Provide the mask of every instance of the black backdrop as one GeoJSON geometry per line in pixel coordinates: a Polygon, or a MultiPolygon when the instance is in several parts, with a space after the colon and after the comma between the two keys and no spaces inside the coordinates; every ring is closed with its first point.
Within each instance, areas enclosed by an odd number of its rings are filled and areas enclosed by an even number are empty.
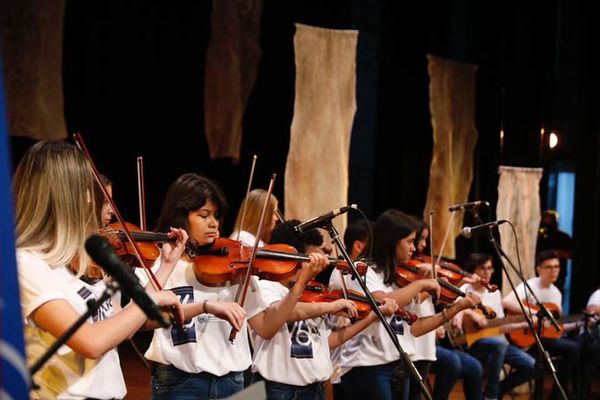
{"type": "MultiPolygon", "coordinates": [[[[99,168],[114,180],[115,199],[126,219],[137,223],[135,156],[145,156],[148,222],[152,223],[158,215],[164,192],[174,178],[185,171],[205,172],[223,186],[232,208],[224,229],[228,233],[244,193],[252,154],[259,156],[254,186],[266,186],[271,172],[279,174],[275,194],[283,199],[283,179],[294,100],[293,22],[360,31],[357,61],[357,111],[352,137],[349,202],[357,202],[372,219],[391,206],[413,214],[421,214],[425,203],[432,147],[426,53],[478,64],[476,170],[470,198],[489,200],[494,206],[497,198],[497,169],[499,165],[549,167],[562,160],[576,165],[574,307],[581,307],[600,280],[598,265],[600,178],[598,108],[598,35],[591,7],[558,0],[488,5],[474,0],[399,2],[391,0],[265,1],[261,25],[262,56],[257,81],[246,112],[241,160],[237,165],[228,160],[210,161],[203,127],[204,54],[208,40],[210,1],[163,2],[129,1],[106,3],[66,1],[63,76],[68,132],[81,132],[99,168]],[[560,131],[560,146],[540,157],[540,126],[560,131]],[[506,132],[501,149],[499,135],[501,124],[506,132]]],[[[459,260],[474,249],[490,251],[489,246],[479,240],[458,241],[459,260]]],[[[13,157],[15,164],[31,141],[13,137],[13,157]]],[[[542,208],[545,204],[545,179],[542,188],[542,208]]]]}

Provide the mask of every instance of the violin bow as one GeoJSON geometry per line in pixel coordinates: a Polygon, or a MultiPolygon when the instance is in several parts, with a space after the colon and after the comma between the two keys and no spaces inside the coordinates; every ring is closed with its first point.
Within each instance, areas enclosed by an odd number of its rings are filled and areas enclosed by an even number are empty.
{"type": "MultiPolygon", "coordinates": [[[[448,223],[447,228],[445,232],[441,247],[436,260],[434,264],[440,264],[444,249],[448,239],[450,230],[453,226],[453,222],[455,215],[455,213],[451,213],[450,221],[448,223]]],[[[431,252],[433,256],[433,247],[431,247],[431,252]]],[[[432,261],[437,257],[431,257],[432,261]]]]}
{"type": "MultiPolygon", "coordinates": [[[[432,209],[429,214],[429,227],[430,233],[429,237],[430,245],[431,252],[433,253],[433,218],[434,212],[432,209]]],[[[437,282],[437,274],[435,266],[436,266],[436,262],[434,257],[431,257],[432,264],[431,269],[432,267],[432,278],[436,280],[437,282]]],[[[438,299],[435,293],[431,293],[432,300],[433,304],[436,304],[438,299]]]]}
{"type": "MultiPolygon", "coordinates": [[[[242,231],[245,220],[247,206],[249,194],[251,187],[257,159],[256,153],[253,157],[247,188],[246,194],[245,198],[243,202],[241,219],[240,220],[240,224],[237,231],[236,241],[239,241],[241,231],[242,231]]],[[[257,235],[256,239],[257,241],[260,239],[257,235]]]]}
{"type": "Polygon", "coordinates": [[[121,214],[113,200],[109,195],[105,185],[103,182],[90,154],[86,146],[80,133],[73,134],[73,138],[78,147],[82,150],[89,162],[94,176],[104,195],[106,200],[108,201],[114,212],[115,216],[121,225],[121,228],[125,234],[128,240],[131,244],[136,258],[145,271],[151,283],[156,291],[163,290],[157,279],[149,267],[146,267],[141,256],[141,253],[137,244],[133,239],[133,238],[123,219],[121,214]]]}
{"type": "Polygon", "coordinates": [[[136,159],[137,174],[138,186],[138,197],[140,217],[140,227],[142,231],[146,231],[146,204],[145,200],[144,177],[144,170],[143,157],[139,155],[136,159]]]}
{"type": "MultiPolygon", "coordinates": [[[[243,308],[245,301],[249,284],[251,282],[252,272],[252,268],[253,268],[259,243],[259,239],[262,233],[264,227],[265,217],[269,202],[273,189],[276,174],[272,174],[269,185],[260,218],[255,242],[252,250],[243,284],[239,287],[234,300],[243,308]]],[[[236,330],[232,327],[229,337],[229,340],[232,344],[237,334],[236,330]]]]}
{"type": "Polygon", "coordinates": [[[282,212],[277,208],[276,210],[275,208],[275,214],[279,222],[281,223],[285,222],[285,218],[282,212]]]}

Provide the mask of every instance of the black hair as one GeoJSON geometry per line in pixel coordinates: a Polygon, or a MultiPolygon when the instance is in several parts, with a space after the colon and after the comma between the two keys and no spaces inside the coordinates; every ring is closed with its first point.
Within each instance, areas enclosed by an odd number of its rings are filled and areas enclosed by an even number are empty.
{"type": "Polygon", "coordinates": [[[540,252],[539,252],[536,257],[536,267],[540,265],[545,261],[551,259],[558,259],[558,256],[556,252],[552,250],[544,250],[540,252]]]}
{"type": "Polygon", "coordinates": [[[293,219],[277,224],[274,229],[271,236],[271,243],[276,244],[287,244],[294,247],[301,253],[305,253],[308,246],[321,246],[324,240],[322,234],[316,229],[312,229],[302,233],[297,233],[293,228],[302,222],[296,219],[293,219]]]}
{"type": "Polygon", "coordinates": [[[384,275],[384,283],[388,285],[394,282],[396,262],[396,248],[398,241],[408,236],[417,230],[416,222],[408,215],[396,209],[389,209],[381,214],[376,220],[374,224],[374,234],[372,246],[373,261],[377,264],[375,268],[377,272],[383,271],[384,275]]]}
{"type": "Polygon", "coordinates": [[[477,267],[484,265],[487,261],[492,260],[492,256],[486,253],[472,253],[468,258],[465,263],[464,267],[466,272],[473,273],[477,267]]]}
{"type": "Polygon", "coordinates": [[[346,248],[349,252],[355,241],[360,241],[365,242],[367,245],[369,240],[371,230],[370,229],[371,221],[360,219],[348,225],[344,233],[344,244],[346,248]]]}
{"type": "Polygon", "coordinates": [[[221,189],[215,182],[208,178],[194,173],[186,173],[177,178],[169,188],[167,192],[159,218],[157,223],[156,230],[160,232],[167,232],[170,227],[182,228],[189,231],[188,220],[188,216],[189,212],[199,209],[206,204],[207,200],[211,200],[214,204],[216,208],[216,217],[221,223],[226,213],[228,206],[224,195],[221,189]]]}

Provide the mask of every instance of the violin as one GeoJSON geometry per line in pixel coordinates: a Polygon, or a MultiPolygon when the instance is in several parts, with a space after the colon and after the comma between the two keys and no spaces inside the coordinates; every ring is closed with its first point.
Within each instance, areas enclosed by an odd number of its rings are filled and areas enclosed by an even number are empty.
{"type": "Polygon", "coordinates": [[[140,251],[144,265],[141,265],[135,256],[133,246],[127,239],[121,223],[117,222],[100,229],[98,233],[107,239],[125,263],[132,268],[139,267],[152,267],[159,256],[160,258],[160,249],[157,244],[161,242],[169,242],[174,243],[178,239],[169,237],[167,233],[161,233],[144,231],[140,228],[132,223],[124,222],[124,225],[127,227],[140,251]]]}
{"type": "MultiPolygon", "coordinates": [[[[247,271],[252,249],[241,244],[241,242],[225,238],[217,238],[211,246],[199,246],[191,240],[187,255],[193,260],[195,275],[199,282],[207,286],[219,286],[229,282],[239,283],[244,277],[247,271]]],[[[305,254],[299,254],[293,246],[282,244],[269,244],[257,250],[252,273],[260,278],[275,281],[283,281],[294,276],[300,262],[310,261],[309,256],[305,254]]],[[[329,257],[330,264],[345,273],[352,273],[350,266],[343,260],[332,257],[329,257]]],[[[360,276],[365,276],[368,267],[365,263],[357,262],[356,266],[360,276]]]]}
{"type": "MultiPolygon", "coordinates": [[[[141,253],[144,266],[141,266],[134,252],[133,247],[128,241],[125,232],[123,231],[121,223],[117,222],[100,229],[97,233],[107,239],[123,262],[131,268],[142,267],[149,268],[153,266],[157,258],[160,257],[160,250],[157,243],[164,242],[175,242],[178,239],[169,237],[167,233],[160,233],[144,231],[132,223],[125,222],[141,253]]],[[[91,283],[103,279],[104,276],[102,267],[98,266],[91,258],[83,276],[83,280],[87,280],[91,283]]],[[[75,271],[78,259],[76,256],[70,264],[72,269],[75,271]]]]}
{"type": "MultiPolygon", "coordinates": [[[[396,268],[395,282],[398,286],[403,287],[417,280],[426,278],[424,273],[414,266],[405,264],[399,264],[396,268]]],[[[464,292],[444,279],[440,278],[436,278],[441,288],[439,303],[446,305],[450,305],[456,300],[458,296],[463,297],[467,296],[464,292]]],[[[481,311],[487,319],[493,319],[497,316],[494,310],[480,303],[475,306],[481,311]]]]}
{"type": "MultiPolygon", "coordinates": [[[[371,312],[371,306],[366,297],[355,291],[348,290],[345,296],[343,290],[330,290],[323,284],[313,280],[307,284],[303,293],[299,300],[299,301],[312,303],[319,302],[332,302],[337,300],[346,298],[353,301],[357,307],[358,315],[358,319],[363,319],[371,312]]],[[[419,318],[414,313],[408,312],[401,308],[394,314],[411,325],[419,318]]],[[[379,307],[380,303],[375,302],[379,307]]]]}
{"type": "MultiPolygon", "coordinates": [[[[458,265],[442,259],[436,266],[439,266],[438,274],[447,279],[452,285],[459,286],[463,284],[465,277],[478,281],[491,292],[495,292],[498,288],[497,285],[491,284],[476,274],[467,272],[458,266],[458,265]]],[[[408,265],[417,267],[421,264],[427,263],[430,264],[433,262],[430,256],[423,254],[414,256],[409,260],[408,265]]]]}

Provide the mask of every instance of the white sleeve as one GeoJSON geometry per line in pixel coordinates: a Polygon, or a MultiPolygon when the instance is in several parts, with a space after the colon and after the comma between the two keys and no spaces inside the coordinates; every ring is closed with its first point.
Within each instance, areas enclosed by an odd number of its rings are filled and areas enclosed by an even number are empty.
{"type": "Polygon", "coordinates": [[[590,297],[588,301],[587,306],[600,306],[600,289],[599,289],[595,291],[594,291],[590,297]]]}
{"type": "Polygon", "coordinates": [[[51,300],[60,299],[68,299],[61,288],[61,284],[56,278],[50,266],[40,258],[29,252],[23,251],[17,251],[16,256],[22,311],[24,318],[28,318],[30,314],[43,304],[51,300]]]}
{"type": "MultiPolygon", "coordinates": [[[[381,291],[386,292],[390,291],[388,287],[384,284],[382,274],[376,273],[370,266],[367,270],[365,277],[366,281],[366,286],[370,292],[374,292],[381,291]]],[[[358,278],[353,280],[352,279],[348,280],[349,282],[348,288],[359,292],[360,293],[364,293],[361,286],[357,281],[358,278]]]]}
{"type": "MultiPolygon", "coordinates": [[[[137,277],[138,277],[140,284],[142,287],[146,287],[150,282],[149,274],[146,270],[145,272],[145,268],[134,268],[134,272],[137,277]]],[[[161,258],[159,257],[151,268],[153,274],[157,274],[156,273],[159,268],[161,264],[161,258]]]]}
{"type": "MultiPolygon", "coordinates": [[[[524,292],[524,285],[525,284],[521,283],[516,287],[516,291],[521,299],[523,300],[525,299],[524,292]]],[[[511,301],[517,301],[517,297],[515,295],[515,291],[511,291],[505,296],[504,300],[511,301]]]]}
{"type": "Polygon", "coordinates": [[[250,278],[254,281],[250,283],[250,286],[246,297],[246,301],[243,308],[245,309],[246,313],[246,319],[250,319],[258,314],[267,308],[269,304],[265,300],[262,293],[262,288],[259,283],[260,282],[254,275],[250,278]]]}

